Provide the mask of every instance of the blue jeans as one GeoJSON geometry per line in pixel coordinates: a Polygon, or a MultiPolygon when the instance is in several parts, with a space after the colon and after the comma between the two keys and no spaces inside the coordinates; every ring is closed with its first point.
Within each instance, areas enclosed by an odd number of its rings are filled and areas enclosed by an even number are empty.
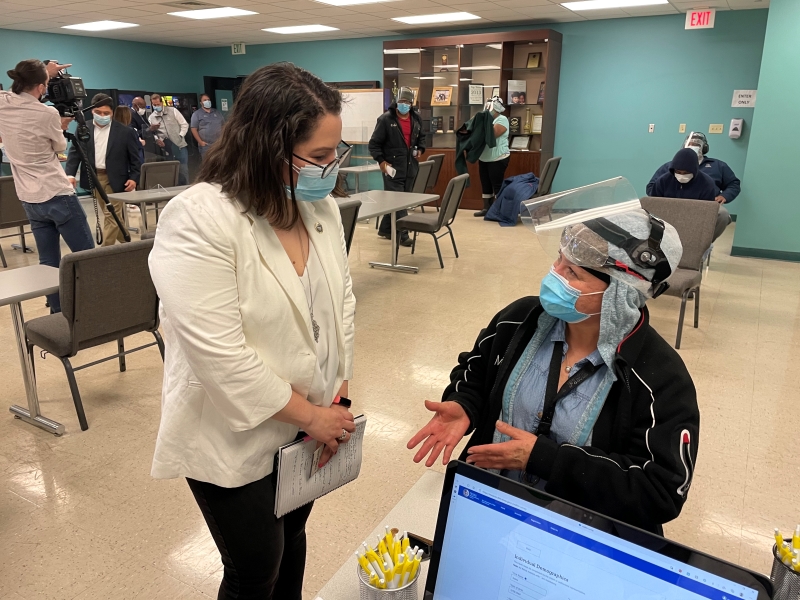
{"type": "MultiPolygon", "coordinates": [[[[44,203],[21,203],[27,215],[38,250],[40,264],[59,268],[61,257],[60,237],[63,237],[71,251],[75,252],[95,248],[95,243],[84,212],[76,195],[54,197],[44,203]]],[[[46,296],[52,312],[61,312],[59,293],[46,296]]]]}
{"type": "Polygon", "coordinates": [[[188,146],[180,148],[169,140],[170,150],[171,155],[180,162],[178,186],[188,185],[189,181],[188,166],[188,146]]]}

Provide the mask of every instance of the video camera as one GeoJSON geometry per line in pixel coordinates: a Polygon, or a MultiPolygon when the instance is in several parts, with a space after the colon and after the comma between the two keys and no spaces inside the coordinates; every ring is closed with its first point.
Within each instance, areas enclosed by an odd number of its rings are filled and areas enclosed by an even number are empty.
{"type": "Polygon", "coordinates": [[[64,69],[56,77],[52,77],[49,81],[47,91],[47,100],[50,101],[62,117],[74,117],[81,112],[83,105],[83,100],[88,96],[81,78],[70,76],[64,69]]]}

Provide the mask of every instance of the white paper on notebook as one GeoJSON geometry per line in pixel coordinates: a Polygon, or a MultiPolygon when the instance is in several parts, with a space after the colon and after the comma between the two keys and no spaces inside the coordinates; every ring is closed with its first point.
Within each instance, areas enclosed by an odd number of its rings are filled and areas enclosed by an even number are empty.
{"type": "Polygon", "coordinates": [[[279,518],[290,512],[315,500],[356,479],[360,472],[363,453],[363,441],[366,424],[366,416],[360,415],[355,420],[356,430],[346,444],[340,445],[338,451],[323,468],[318,470],[309,477],[317,445],[315,440],[299,440],[280,448],[277,453],[275,470],[277,476],[275,510],[275,516],[279,518]]]}

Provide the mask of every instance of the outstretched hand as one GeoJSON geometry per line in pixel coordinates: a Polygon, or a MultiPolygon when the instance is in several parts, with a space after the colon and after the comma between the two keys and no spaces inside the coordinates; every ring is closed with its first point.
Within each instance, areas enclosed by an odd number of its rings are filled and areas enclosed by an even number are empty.
{"type": "Polygon", "coordinates": [[[426,466],[431,467],[443,451],[443,464],[447,464],[450,460],[454,449],[464,436],[470,425],[469,418],[461,405],[451,401],[439,403],[425,400],[425,407],[436,415],[407,443],[407,449],[413,449],[424,441],[423,445],[414,457],[413,461],[419,463],[428,455],[426,466]]]}
{"type": "Polygon", "coordinates": [[[492,469],[525,470],[528,464],[529,458],[537,439],[536,435],[510,425],[498,420],[496,424],[497,431],[510,437],[510,441],[501,443],[481,445],[470,448],[466,462],[481,468],[492,469]]]}

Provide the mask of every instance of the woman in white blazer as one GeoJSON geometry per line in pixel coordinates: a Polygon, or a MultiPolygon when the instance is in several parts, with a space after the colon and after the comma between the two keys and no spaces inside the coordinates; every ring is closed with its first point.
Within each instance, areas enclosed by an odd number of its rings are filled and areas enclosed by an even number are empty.
{"type": "Polygon", "coordinates": [[[332,401],[345,394],[352,374],[355,305],[338,207],[330,194],[336,182],[341,153],[341,94],[301,68],[285,63],[262,67],[246,79],[219,141],[207,152],[197,184],[172,200],[162,214],[149,262],[159,296],[166,349],[161,420],[151,475],[157,478],[186,477],[221,554],[224,572],[218,598],[300,600],[306,552],[305,527],[311,505],[276,520],[274,513],[275,492],[272,473],[277,447],[293,441],[300,429],[326,446],[327,458],[355,431],[352,414],[332,401]]]}

